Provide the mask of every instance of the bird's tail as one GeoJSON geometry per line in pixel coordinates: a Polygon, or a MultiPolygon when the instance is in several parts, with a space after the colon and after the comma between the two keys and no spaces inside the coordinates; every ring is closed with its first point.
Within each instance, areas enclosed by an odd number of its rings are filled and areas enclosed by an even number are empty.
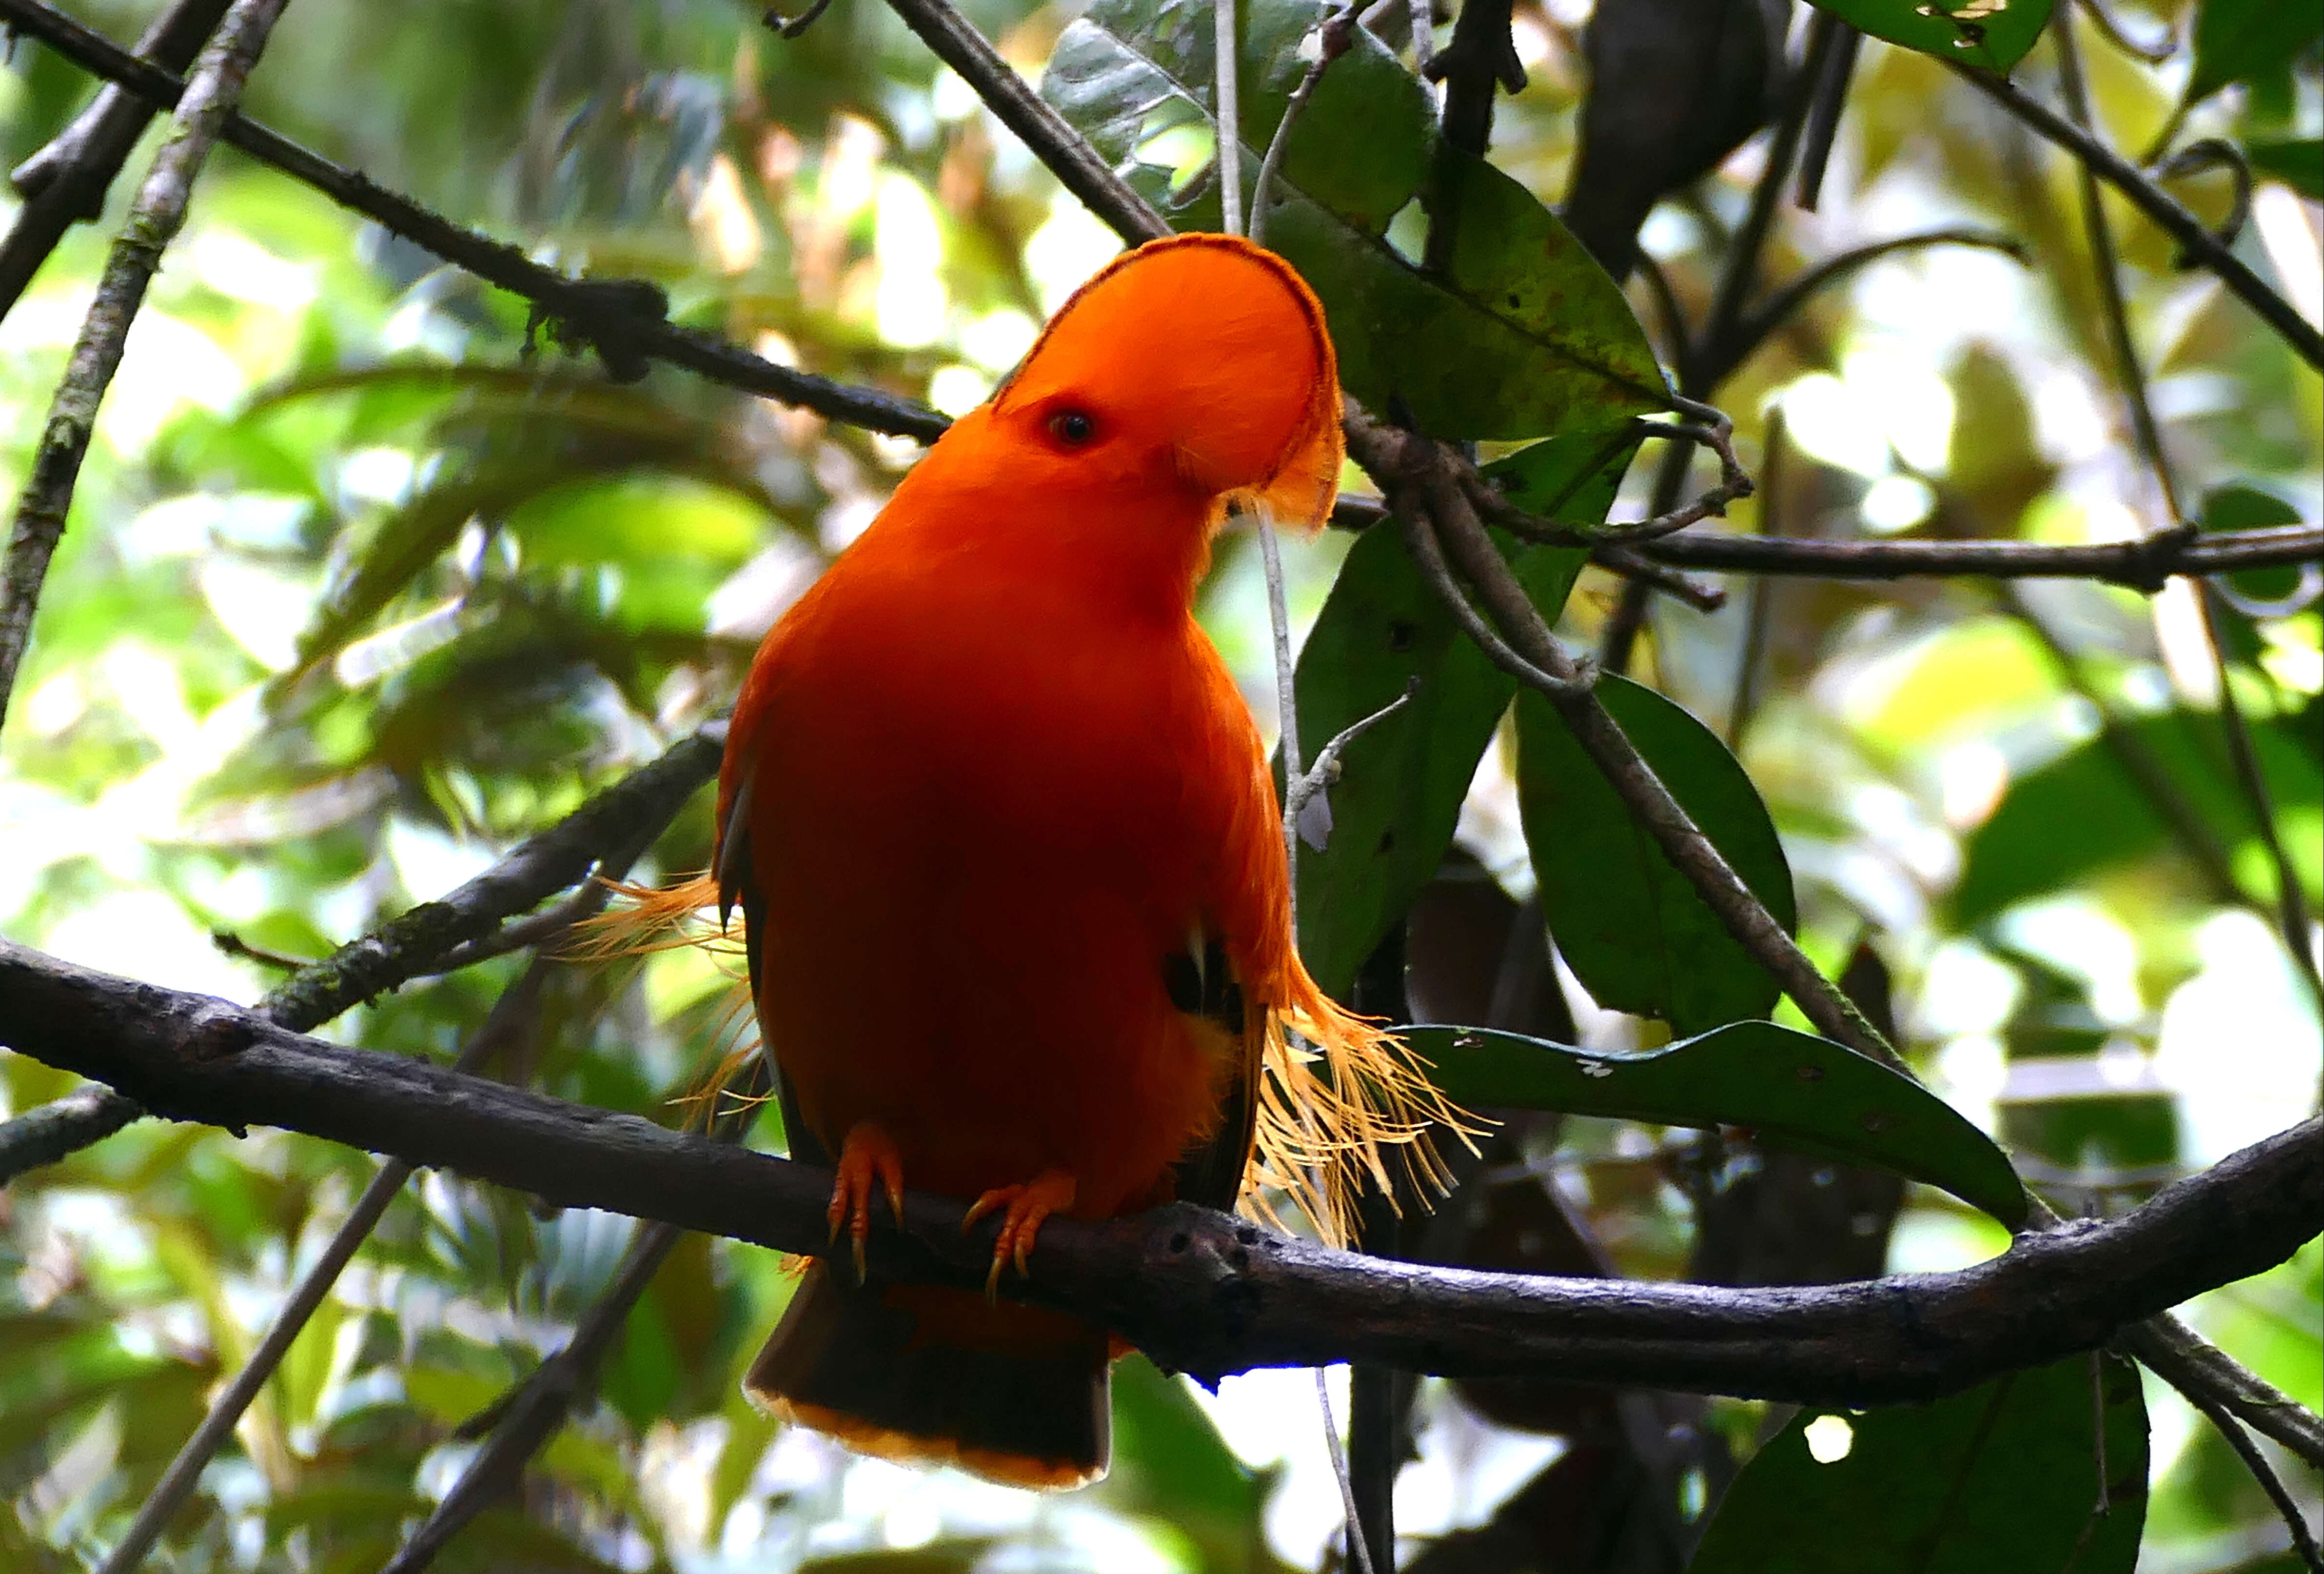
{"type": "Polygon", "coordinates": [[[855,1450],[902,1462],[953,1465],[990,1480],[1019,1487],[1061,1489],[1084,1486],[1105,1475],[1110,1449],[1110,1340],[1103,1329],[1047,1309],[987,1301],[974,1292],[912,1284],[844,1284],[819,1260],[807,1267],[783,1317],[745,1376],[743,1389],[763,1410],[831,1435],[855,1450]]]}

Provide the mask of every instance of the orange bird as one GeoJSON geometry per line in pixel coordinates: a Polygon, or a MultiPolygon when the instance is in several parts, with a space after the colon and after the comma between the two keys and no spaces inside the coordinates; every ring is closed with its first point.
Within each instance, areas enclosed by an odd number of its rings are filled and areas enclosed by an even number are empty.
{"type": "Polygon", "coordinates": [[[856,1273],[834,1258],[811,1265],[744,1384],[763,1406],[873,1455],[956,1465],[1010,1485],[1063,1488],[1101,1477],[1108,1458],[1110,1334],[1077,1318],[949,1289],[862,1282],[862,1251],[875,1194],[897,1202],[907,1181],[1002,1216],[992,1276],[1025,1256],[1046,1217],[1110,1218],[1177,1198],[1231,1208],[1250,1180],[1279,1189],[1336,1239],[1354,1166],[1379,1171],[1384,1145],[1428,1169],[1425,1123],[1450,1113],[1400,1044],[1327,999],[1296,955],[1277,793],[1252,718],[1191,606],[1231,504],[1313,529],[1330,509],[1342,454],[1334,356],[1316,300],[1286,263],[1235,237],[1198,234],[1156,241],[1120,258],[1072,297],[996,396],[956,422],[907,476],[882,513],[765,638],[735,706],[721,774],[715,870],[648,903],[660,912],[742,907],[752,994],[795,1158],[836,1164],[830,1221],[853,1236],[856,1273]]]}

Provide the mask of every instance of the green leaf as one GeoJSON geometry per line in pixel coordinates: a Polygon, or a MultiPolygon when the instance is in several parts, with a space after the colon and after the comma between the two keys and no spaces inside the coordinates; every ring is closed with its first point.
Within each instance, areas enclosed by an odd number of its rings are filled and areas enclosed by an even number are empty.
{"type": "Polygon", "coordinates": [[[1852,1164],[1877,1168],[1940,1188],[2016,1229],[2025,1221],[2026,1196],[2007,1158],[1978,1127],[1920,1084],[1831,1041],[1766,1022],[1745,1021],[1650,1051],[1608,1054],[1486,1029],[1426,1026],[1398,1030],[1413,1049],[1430,1062],[1432,1078],[1449,1097],[1467,1107],[1545,1110],[1691,1127],[1746,1126],[1770,1143],[1852,1164]]]}
{"type": "Polygon", "coordinates": [[[1235,1568],[1261,1537],[1269,1482],[1243,1465],[1224,1442],[1216,1426],[1179,1380],[1165,1375],[1134,1351],[1114,1366],[1113,1378],[1114,1469],[1100,1491],[1100,1500],[1109,1510],[1161,1515],[1200,1550],[1206,1568],[1235,1568]]]}
{"type": "MultiPolygon", "coordinates": [[[[1538,199],[1489,165],[1437,144],[1426,92],[1377,40],[1360,29],[1293,130],[1267,220],[1267,244],[1295,264],[1323,301],[1347,391],[1377,410],[1400,400],[1425,431],[1443,438],[1508,440],[1612,427],[1666,403],[1665,381],[1621,292],[1538,199]],[[1415,199],[1450,218],[1454,241],[1442,278],[1423,274],[1386,240],[1389,221],[1415,199]]],[[[1178,186],[1157,158],[1157,138],[1209,122],[1213,31],[1210,0],[1102,0],[1063,32],[1043,79],[1042,93],[1182,231],[1221,227],[1214,178],[1178,186]]],[[[1247,191],[1289,93],[1305,69],[1297,45],[1324,12],[1308,0],[1255,0],[1242,7],[1242,157],[1247,191]]]]}
{"type": "Polygon", "coordinates": [[[1692,1574],[1855,1574],[1863,1569],[1913,1569],[1923,1574],[2126,1574],[2135,1566],[2146,1505],[2147,1422],[2135,1367],[2109,1356],[2077,1356],[2046,1367],[2014,1374],[1932,1404],[1892,1407],[1846,1416],[1806,1410],[1760,1451],[1729,1487],[1691,1565],[1692,1574]],[[2103,1408],[2103,1445],[2093,1418],[2103,1408]],[[2101,1467],[2107,1508],[2099,1505],[2101,1467]]]}
{"type": "MultiPolygon", "coordinates": [[[[2272,494],[2241,485],[2215,489],[2205,496],[2200,519],[2201,529],[2215,532],[2236,532],[2301,523],[2301,514],[2292,505],[2272,494]]],[[[2305,573],[2301,566],[2287,564],[2236,571],[2225,577],[2227,583],[2240,596],[2256,602],[2286,601],[2297,596],[2305,573]]]]}
{"type": "MultiPolygon", "coordinates": [[[[1674,1032],[1688,1034],[1768,1013],[1781,993],[1774,978],[1736,940],[1631,813],[1547,699],[1529,690],[1518,699],[1518,786],[1522,819],[1549,929],[1577,977],[1606,1007],[1668,1020],[1674,1032]]],[[[1784,929],[1795,926],[1796,910],[1789,867],[1770,817],[1756,788],[1723,742],[1683,708],[1645,686],[1610,675],[1598,685],[1599,699],[1657,776],[1784,929]]]]}
{"type": "MultiPolygon", "coordinates": [[[[1370,530],[1351,551],[1302,652],[1296,673],[1301,736],[1312,750],[1391,702],[1416,679],[1419,686],[1408,704],[1347,745],[1341,777],[1325,793],[1330,829],[1322,848],[1302,845],[1298,870],[1301,954],[1326,992],[1345,993],[1360,964],[1438,870],[1477,764],[1517,686],[1453,625],[1451,616],[1418,577],[1393,523],[1370,530]]],[[[1524,506],[1541,511],[1557,503],[1557,518],[1582,523],[1602,521],[1636,445],[1607,457],[1602,438],[1558,438],[1530,446],[1487,468],[1487,473],[1524,506]]],[[[1586,554],[1577,548],[1516,549],[1513,570],[1545,618],[1554,621],[1586,554]]]]}
{"type": "MultiPolygon", "coordinates": [[[[1996,810],[1967,840],[1962,875],[1951,898],[1953,922],[1972,929],[2023,901],[2082,883],[2097,871],[2140,862],[2179,844],[2175,834],[2104,736],[2092,738],[2013,782],[1996,810]]],[[[2246,801],[2229,770],[2217,715],[2176,709],[2124,722],[2123,734],[2154,760],[2192,812],[2228,847],[2257,834],[2246,801]]],[[[2301,715],[2251,722],[2253,748],[2280,819],[2300,811],[2312,818],[2324,804],[2324,767],[2316,746],[2319,707],[2313,700],[2301,715]]],[[[2313,861],[2294,856],[2309,875],[2311,897],[2320,891],[2313,861]]]]}
{"type": "Polygon", "coordinates": [[[2247,145],[2246,154],[2255,174],[2280,181],[2311,200],[2324,201],[2324,139],[2310,138],[2302,140],[2275,140],[2254,141],[2247,145]]]}
{"type": "Polygon", "coordinates": [[[2006,73],[2028,53],[2051,16],[2051,0],[1813,0],[1814,4],[1871,35],[1941,60],[1957,60],[1998,74],[2006,73]]]}
{"type": "Polygon", "coordinates": [[[2287,62],[2324,34],[2324,9],[2296,0],[2201,0],[2193,26],[2194,63],[2184,90],[2184,103],[2191,105],[2234,83],[2283,70],[2287,62]]]}

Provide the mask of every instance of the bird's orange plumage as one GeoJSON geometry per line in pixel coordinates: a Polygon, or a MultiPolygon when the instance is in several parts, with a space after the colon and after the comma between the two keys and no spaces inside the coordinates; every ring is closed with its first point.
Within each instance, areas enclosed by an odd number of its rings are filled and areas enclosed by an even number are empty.
{"type": "MultiPolygon", "coordinates": [[[[1345,1171],[1404,1142],[1444,1108],[1398,1047],[1323,997],[1295,954],[1277,797],[1251,717],[1191,607],[1213,532],[1236,500],[1312,528],[1330,507],[1341,457],[1336,373],[1320,309],[1286,264],[1231,236],[1187,236],[1129,253],[1074,297],[993,401],[961,419],[907,477],[878,519],[767,636],[735,707],[720,782],[718,899],[743,907],[757,1017],[779,1071],[795,1149],[840,1163],[834,1226],[859,1223],[895,1181],[990,1204],[1009,1217],[1003,1245],[1028,1242],[1044,1209],[1102,1218],[1186,1193],[1217,1207],[1235,1204],[1257,1140],[1259,1177],[1287,1189],[1333,1234],[1345,1171]],[[1284,1036],[1289,1026],[1314,1042],[1323,1068],[1284,1036]]],[[[1019,1485],[1071,1486],[1103,1471],[1106,1335],[1063,1315],[922,1287],[859,1288],[842,1262],[813,1268],[749,1381],[769,1404],[872,1452],[951,1461],[1019,1485]]]]}

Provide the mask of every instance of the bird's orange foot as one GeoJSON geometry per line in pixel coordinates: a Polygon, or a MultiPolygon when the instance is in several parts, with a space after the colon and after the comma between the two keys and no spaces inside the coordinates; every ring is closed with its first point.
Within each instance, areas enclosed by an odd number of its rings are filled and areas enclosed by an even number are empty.
{"type": "Polygon", "coordinates": [[[848,1131],[836,1168],[835,1185],[826,1213],[832,1244],[836,1244],[844,1223],[850,1231],[857,1280],[862,1282],[866,1269],[866,1239],[869,1232],[871,1201],[875,1186],[885,1192],[897,1224],[902,1222],[903,1191],[900,1155],[892,1140],[879,1126],[862,1122],[848,1131]]]}
{"type": "Polygon", "coordinates": [[[963,1221],[964,1231],[990,1212],[1005,1209],[1003,1225],[997,1238],[986,1286],[987,1300],[994,1299],[1004,1266],[1012,1260],[1020,1276],[1027,1274],[1027,1259],[1042,1223],[1053,1213],[1071,1207],[1078,1191],[1075,1177],[1058,1169],[1046,1170],[1030,1182],[987,1190],[969,1208],[963,1221]]]}

